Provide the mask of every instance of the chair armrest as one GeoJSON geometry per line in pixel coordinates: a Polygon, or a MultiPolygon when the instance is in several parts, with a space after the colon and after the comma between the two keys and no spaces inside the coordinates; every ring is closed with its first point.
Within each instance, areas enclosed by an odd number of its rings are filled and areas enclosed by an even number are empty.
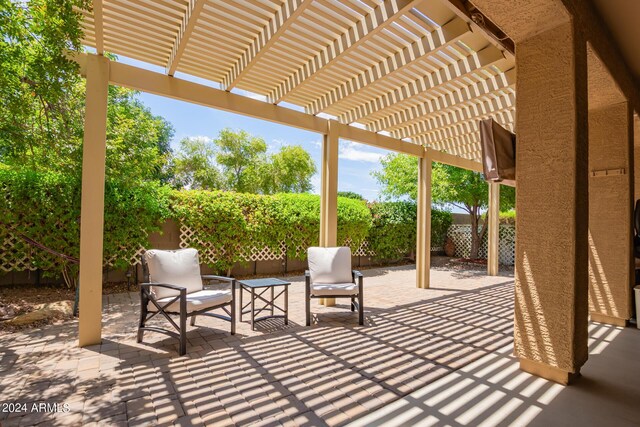
{"type": "Polygon", "coordinates": [[[140,286],[144,288],[147,288],[152,286],[157,287],[161,287],[178,291],[183,291],[183,289],[186,293],[186,288],[184,287],[179,286],[175,285],[160,283],[141,283],[140,286]]]}
{"type": "Polygon", "coordinates": [[[363,274],[358,270],[352,270],[352,274],[354,278],[359,277],[363,277],[363,274]]]}
{"type": "Polygon", "coordinates": [[[231,283],[235,281],[235,280],[236,279],[227,277],[214,275],[203,275],[201,276],[203,280],[216,280],[223,281],[231,283]]]}

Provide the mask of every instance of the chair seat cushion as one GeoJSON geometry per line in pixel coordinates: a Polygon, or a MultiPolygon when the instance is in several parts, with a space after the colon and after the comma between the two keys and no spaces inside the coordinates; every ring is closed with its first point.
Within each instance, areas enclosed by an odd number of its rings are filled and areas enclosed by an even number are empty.
{"type": "Polygon", "coordinates": [[[356,284],[349,282],[347,283],[337,283],[333,284],[317,283],[312,283],[310,288],[312,296],[335,296],[342,295],[349,296],[358,294],[358,288],[356,284]]]}
{"type": "MultiPolygon", "coordinates": [[[[186,295],[188,313],[208,308],[229,302],[232,300],[231,290],[200,290],[186,295]]],[[[180,301],[178,300],[168,306],[164,311],[178,313],[180,310],[180,301]]],[[[165,304],[173,299],[173,296],[163,298],[157,301],[161,307],[165,304]]],[[[157,311],[157,309],[153,303],[149,301],[148,308],[149,311],[157,311]]]]}

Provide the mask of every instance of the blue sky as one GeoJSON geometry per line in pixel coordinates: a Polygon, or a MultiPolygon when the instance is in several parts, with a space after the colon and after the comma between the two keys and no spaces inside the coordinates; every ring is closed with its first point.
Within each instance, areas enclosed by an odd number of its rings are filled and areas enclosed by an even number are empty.
{"type": "MultiPolygon", "coordinates": [[[[321,158],[321,147],[322,135],[248,117],[145,93],[140,93],[139,98],[155,115],[159,115],[170,121],[175,129],[173,148],[177,148],[177,142],[183,138],[201,136],[215,138],[220,130],[226,127],[234,129],[242,129],[256,136],[262,137],[268,145],[270,153],[276,151],[283,145],[300,145],[311,154],[319,170],[321,158]]],[[[339,170],[339,191],[353,191],[361,194],[370,201],[379,199],[380,186],[371,175],[371,171],[380,169],[380,158],[390,152],[373,147],[341,140],[340,145],[339,170]]],[[[320,177],[318,172],[312,179],[315,193],[319,193],[320,177]]]]}

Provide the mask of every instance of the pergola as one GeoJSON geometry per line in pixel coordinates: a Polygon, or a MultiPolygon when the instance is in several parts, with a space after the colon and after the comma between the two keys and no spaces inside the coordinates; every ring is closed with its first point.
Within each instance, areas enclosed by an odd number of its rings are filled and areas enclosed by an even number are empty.
{"type": "MultiPolygon", "coordinates": [[[[85,45],[95,48],[96,53],[76,56],[87,82],[82,198],[79,344],[83,346],[100,342],[106,110],[108,85],[113,84],[291,126],[323,134],[320,245],[336,246],[338,140],[345,139],[419,157],[417,272],[417,287],[429,288],[430,248],[431,164],[436,161],[475,171],[481,170],[477,120],[491,116],[507,128],[518,131],[518,213],[516,347],[524,369],[563,382],[579,371],[586,342],[588,259],[594,236],[607,234],[590,230],[586,207],[592,202],[597,210],[609,194],[627,194],[618,202],[624,215],[598,222],[599,230],[615,228],[624,239],[615,255],[625,260],[621,277],[607,278],[606,291],[599,290],[590,311],[613,323],[630,318],[631,245],[630,217],[633,195],[633,140],[631,111],[640,104],[635,82],[590,4],[578,0],[474,1],[479,10],[465,0],[139,0],[94,0],[92,10],[84,12],[85,45]],[[592,168],[587,133],[587,95],[590,109],[625,103],[627,149],[617,163],[602,150],[603,165],[592,168]],[[615,185],[599,185],[597,195],[590,194],[588,169],[608,172],[614,163],[626,171],[615,185]],[[147,63],[144,69],[106,59],[106,51],[147,63]],[[515,88],[519,90],[517,123],[515,88]],[[194,83],[194,76],[212,84],[194,83]],[[558,206],[567,216],[557,215],[558,206]]],[[[499,184],[490,184],[489,274],[497,274],[499,184]]],[[[611,138],[611,129],[601,129],[600,139],[611,138]]]]}

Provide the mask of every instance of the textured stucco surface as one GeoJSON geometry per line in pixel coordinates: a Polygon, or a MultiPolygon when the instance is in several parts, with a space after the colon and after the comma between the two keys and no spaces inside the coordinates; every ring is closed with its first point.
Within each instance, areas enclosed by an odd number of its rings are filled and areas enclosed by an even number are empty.
{"type": "Polygon", "coordinates": [[[535,35],[539,34],[569,21],[569,15],[560,1],[556,0],[537,0],[533,2],[529,0],[472,0],[473,4],[487,16],[516,43],[530,38],[535,35]]]}
{"type": "Polygon", "coordinates": [[[552,366],[567,372],[576,372],[587,359],[588,277],[587,273],[588,253],[587,239],[588,223],[588,172],[586,44],[575,41],[571,24],[567,23],[519,43],[515,54],[518,66],[517,85],[517,123],[518,139],[517,162],[518,166],[516,268],[515,341],[516,354],[520,357],[552,366]]]}
{"type": "Polygon", "coordinates": [[[593,312],[620,319],[630,319],[631,289],[633,277],[633,260],[631,255],[632,233],[631,223],[632,211],[631,188],[633,177],[631,111],[628,103],[624,102],[603,108],[589,111],[589,169],[593,171],[624,169],[625,175],[595,176],[589,177],[589,241],[590,245],[589,272],[590,281],[589,290],[589,310],[593,312]]]}
{"type": "Polygon", "coordinates": [[[587,47],[588,69],[588,101],[590,110],[604,108],[608,106],[626,101],[626,100],[613,78],[593,48],[592,44],[588,42],[587,47]]]}

